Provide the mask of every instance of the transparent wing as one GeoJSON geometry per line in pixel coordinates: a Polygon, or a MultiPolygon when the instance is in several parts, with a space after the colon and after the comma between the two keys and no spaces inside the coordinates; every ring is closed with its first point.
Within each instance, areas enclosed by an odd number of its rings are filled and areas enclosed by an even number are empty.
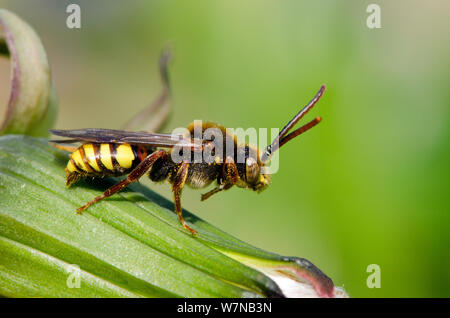
{"type": "Polygon", "coordinates": [[[49,130],[54,135],[68,138],[69,139],[55,140],[51,140],[52,142],[61,143],[86,142],[99,143],[122,143],[171,148],[177,146],[189,147],[201,150],[203,146],[203,141],[198,139],[186,138],[181,135],[164,134],[158,133],[138,132],[134,132],[119,130],[88,128],[89,129],[69,130],[49,130]]]}

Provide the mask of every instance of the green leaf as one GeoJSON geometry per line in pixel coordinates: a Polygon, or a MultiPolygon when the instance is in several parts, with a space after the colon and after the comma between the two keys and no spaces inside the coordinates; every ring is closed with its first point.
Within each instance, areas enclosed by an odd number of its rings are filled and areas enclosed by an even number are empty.
{"type": "MultiPolygon", "coordinates": [[[[221,231],[186,211],[185,218],[199,233],[198,237],[191,236],[178,222],[172,203],[144,187],[134,184],[129,189],[90,208],[82,215],[75,215],[75,209],[102,192],[107,186],[116,181],[112,179],[81,183],[70,189],[65,188],[64,168],[68,155],[50,146],[46,140],[13,135],[0,137],[0,296],[15,297],[226,297],[319,296],[324,297],[345,296],[344,292],[335,289],[331,280],[306,259],[282,256],[253,247],[221,231]]],[[[42,44],[33,29],[14,14],[0,8],[0,27],[4,35],[0,40],[0,54],[11,56],[12,88],[6,116],[0,128],[0,134],[23,134],[44,137],[56,118],[56,94],[51,80],[48,62],[42,44]]],[[[170,108],[168,101],[169,88],[167,70],[168,54],[163,54],[160,64],[164,86],[162,94],[143,114],[159,109],[159,116],[165,117],[170,108]]],[[[153,121],[140,124],[154,125],[153,121]]]]}
{"type": "Polygon", "coordinates": [[[138,297],[141,295],[133,293],[106,280],[91,274],[85,271],[79,271],[80,279],[83,283],[83,289],[79,288],[68,288],[68,275],[73,272],[74,267],[58,259],[22,244],[10,240],[4,237],[0,237],[0,249],[2,252],[2,256],[0,276],[0,281],[3,296],[28,297],[51,297],[57,295],[61,297],[138,297]],[[24,283],[22,279],[26,279],[29,283],[24,283]]]}
{"type": "Polygon", "coordinates": [[[49,65],[45,51],[39,37],[31,27],[16,15],[4,9],[0,9],[0,54],[9,56],[11,60],[11,91],[6,114],[3,121],[0,125],[0,134],[25,134],[33,136],[48,136],[47,130],[51,128],[56,118],[57,110],[57,100],[50,73],[49,65]]]}
{"type": "Polygon", "coordinates": [[[335,291],[331,280],[307,260],[295,258],[288,258],[258,249],[227,234],[185,211],[186,219],[199,233],[198,237],[193,237],[179,224],[171,203],[142,185],[134,184],[128,189],[91,207],[80,216],[75,213],[75,209],[101,192],[116,179],[97,180],[79,183],[68,189],[64,186],[64,168],[68,158],[67,154],[50,146],[46,140],[11,135],[0,137],[0,296],[90,297],[94,296],[157,297],[250,297],[283,296],[280,288],[272,278],[280,276],[299,286],[308,286],[320,296],[333,296],[335,291]],[[80,268],[81,288],[68,288],[71,264],[80,268]]]}

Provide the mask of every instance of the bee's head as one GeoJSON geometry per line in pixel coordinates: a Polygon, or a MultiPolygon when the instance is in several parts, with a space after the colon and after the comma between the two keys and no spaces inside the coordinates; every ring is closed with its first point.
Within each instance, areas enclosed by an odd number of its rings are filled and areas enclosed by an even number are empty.
{"type": "Polygon", "coordinates": [[[245,165],[245,179],[247,187],[255,191],[260,192],[267,188],[270,183],[270,175],[263,173],[264,169],[264,164],[256,158],[252,157],[247,157],[245,165]]]}
{"type": "Polygon", "coordinates": [[[325,90],[325,86],[321,86],[321,87],[313,99],[291,119],[269,146],[268,145],[260,155],[257,150],[248,146],[237,149],[243,151],[240,154],[242,159],[242,154],[245,159],[245,165],[240,165],[238,166],[240,181],[237,185],[244,188],[248,188],[255,191],[260,192],[267,188],[270,183],[271,177],[266,166],[270,161],[273,154],[276,151],[290,140],[305,132],[315,126],[321,121],[321,117],[317,117],[303,126],[289,133],[289,132],[296,124],[317,102],[321,97],[325,90]]]}
{"type": "Polygon", "coordinates": [[[264,164],[261,161],[259,152],[257,148],[249,145],[245,145],[237,148],[237,154],[238,162],[237,166],[239,175],[239,182],[236,184],[238,187],[245,188],[259,192],[265,189],[269,185],[270,181],[270,175],[265,174],[264,164]],[[238,161],[243,160],[241,163],[238,161]]]}

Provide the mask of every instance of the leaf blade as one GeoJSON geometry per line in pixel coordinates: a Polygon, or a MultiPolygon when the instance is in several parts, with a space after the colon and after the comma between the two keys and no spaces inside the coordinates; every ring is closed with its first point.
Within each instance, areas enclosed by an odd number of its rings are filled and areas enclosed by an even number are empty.
{"type": "Polygon", "coordinates": [[[87,272],[79,269],[78,276],[83,285],[78,289],[76,285],[69,288],[67,280],[70,279],[70,275],[73,271],[74,267],[49,255],[1,236],[0,237],[0,248],[3,254],[0,260],[0,266],[2,269],[0,272],[0,295],[7,297],[115,297],[142,297],[141,295],[133,293],[87,272]],[[27,284],[26,282],[32,280],[34,284],[27,284]]]}

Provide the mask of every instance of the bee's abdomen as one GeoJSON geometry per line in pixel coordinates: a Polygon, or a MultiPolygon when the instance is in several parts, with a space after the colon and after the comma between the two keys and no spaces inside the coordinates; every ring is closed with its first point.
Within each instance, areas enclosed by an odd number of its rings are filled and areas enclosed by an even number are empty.
{"type": "Polygon", "coordinates": [[[126,174],[138,165],[147,155],[148,151],[143,147],[126,144],[114,144],[106,143],[102,144],[88,143],[81,146],[71,154],[70,159],[66,167],[67,174],[67,184],[69,185],[84,176],[105,176],[126,174]]]}

